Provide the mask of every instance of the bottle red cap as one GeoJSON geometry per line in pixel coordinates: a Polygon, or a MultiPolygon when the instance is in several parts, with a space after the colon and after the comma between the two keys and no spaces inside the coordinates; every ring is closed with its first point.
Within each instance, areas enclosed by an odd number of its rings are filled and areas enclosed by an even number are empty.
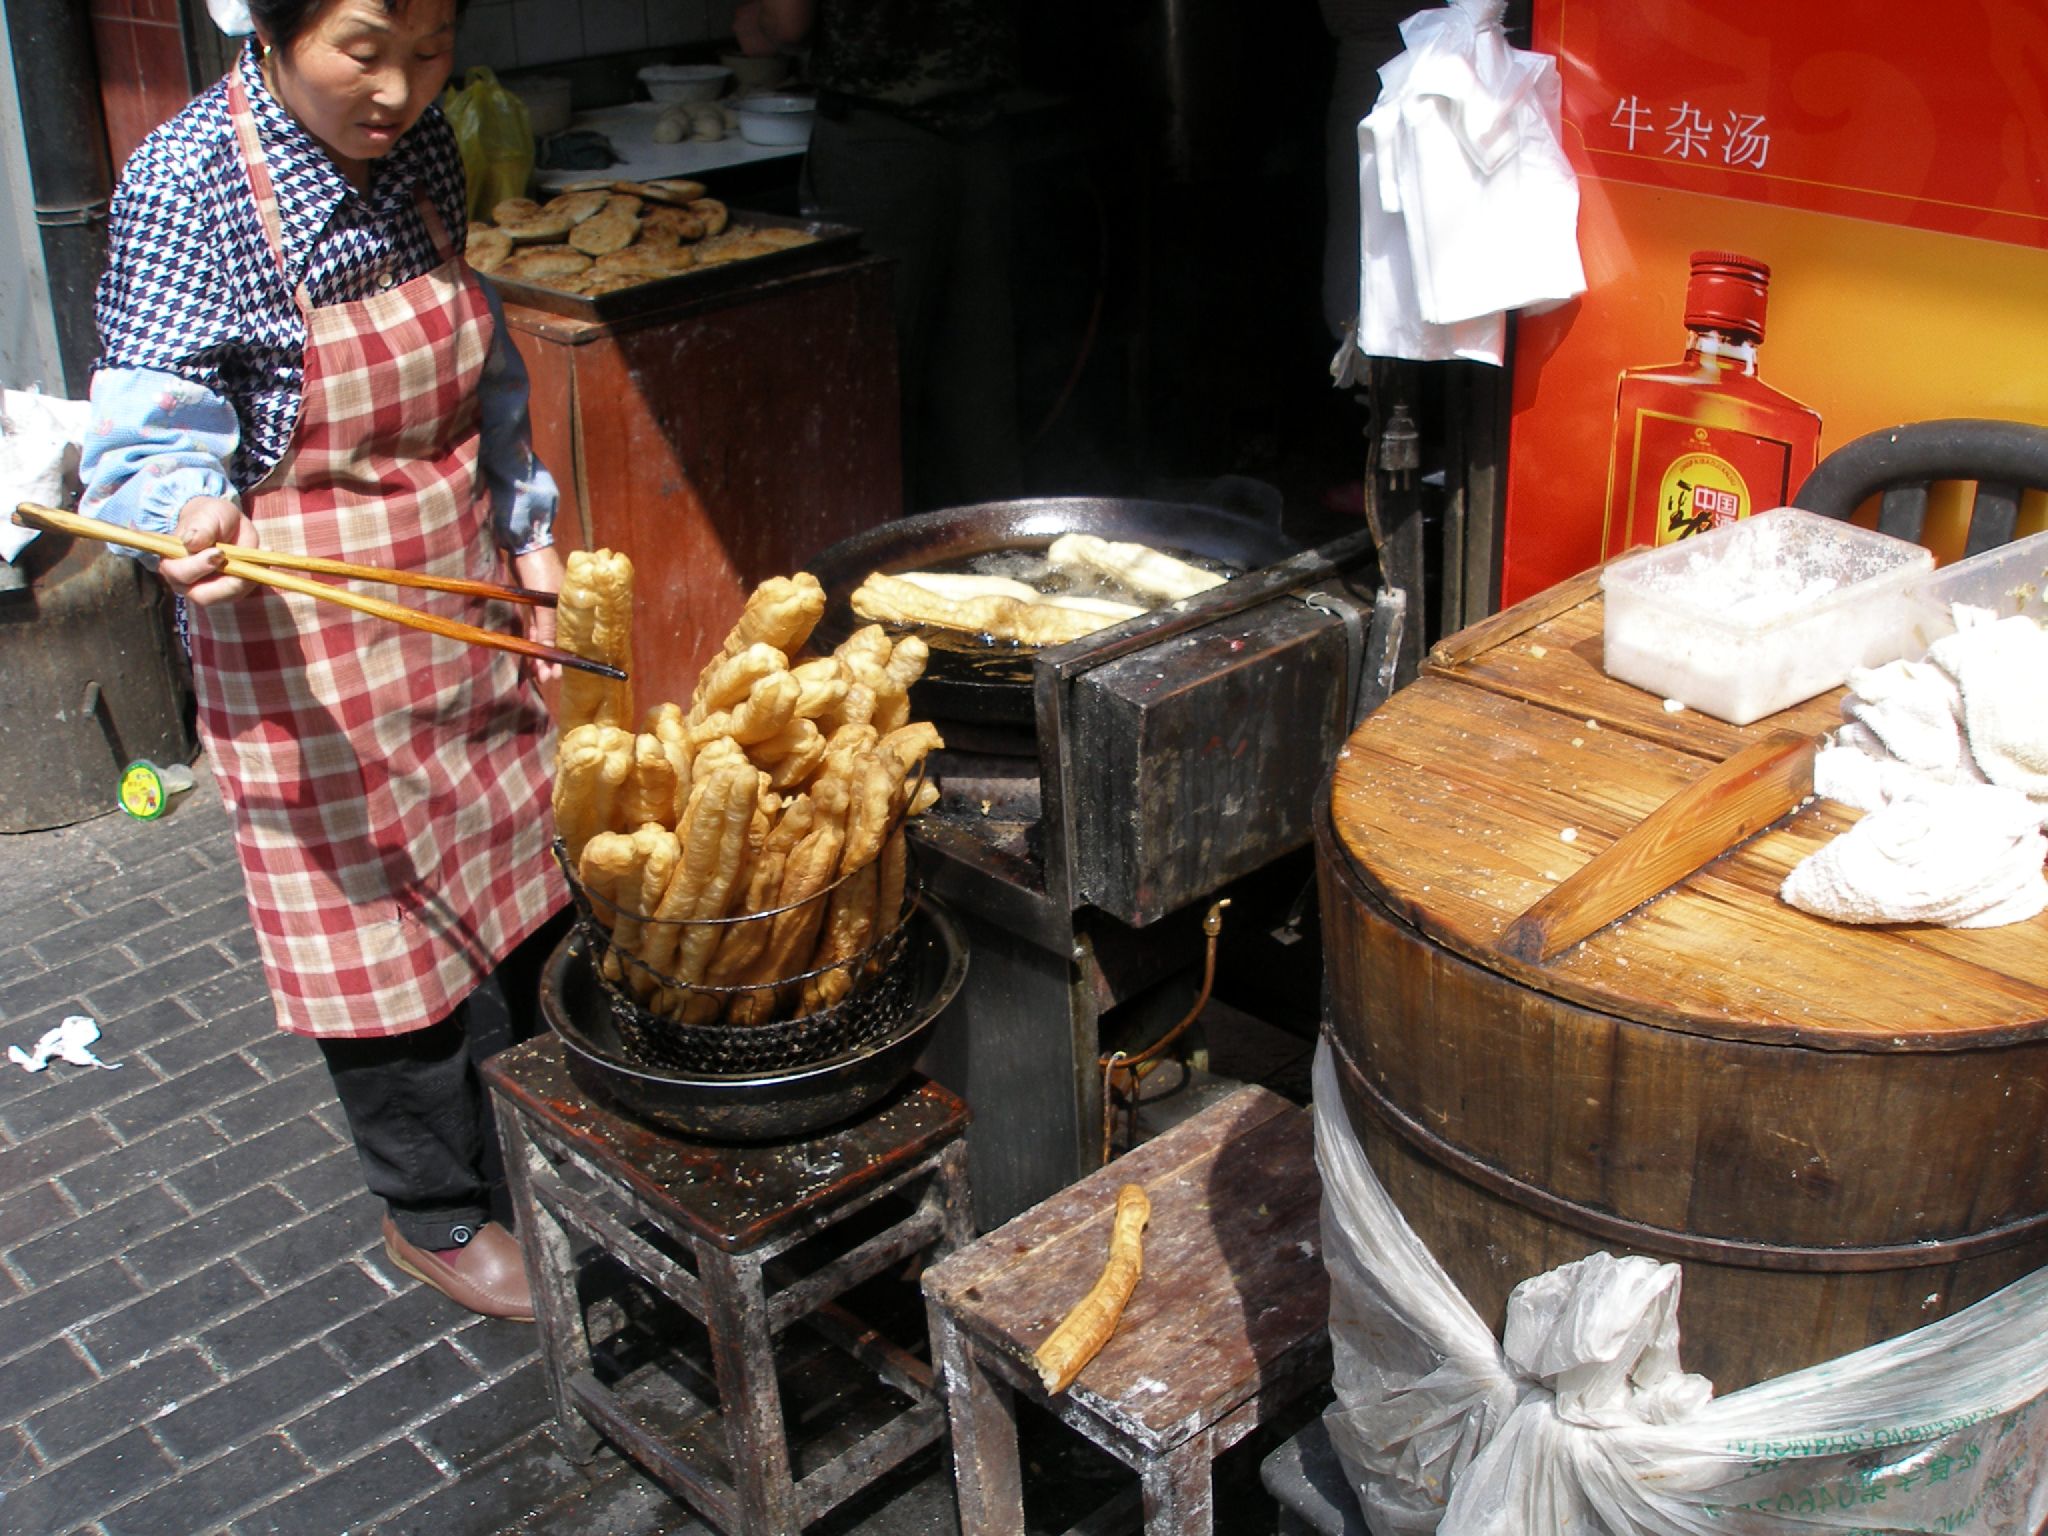
{"type": "Polygon", "coordinates": [[[1696,251],[1691,258],[1691,275],[1686,294],[1685,323],[1689,331],[1709,330],[1745,334],[1760,342],[1763,337],[1770,269],[1766,263],[1739,254],[1720,251],[1696,251]]]}

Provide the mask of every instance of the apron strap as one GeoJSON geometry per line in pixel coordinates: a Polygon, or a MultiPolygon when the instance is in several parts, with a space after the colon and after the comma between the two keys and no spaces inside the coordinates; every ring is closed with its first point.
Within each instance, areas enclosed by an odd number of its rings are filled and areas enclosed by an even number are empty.
{"type": "MultiPolygon", "coordinates": [[[[246,174],[250,183],[260,221],[272,254],[281,274],[286,271],[281,222],[274,185],[237,63],[227,77],[227,95],[231,122],[237,137],[246,174]]],[[[302,284],[295,296],[303,309],[307,306],[302,284]]]]}
{"type": "Polygon", "coordinates": [[[448,228],[423,180],[416,188],[415,201],[417,211],[434,243],[438,260],[444,263],[454,255],[454,246],[448,228]]]}

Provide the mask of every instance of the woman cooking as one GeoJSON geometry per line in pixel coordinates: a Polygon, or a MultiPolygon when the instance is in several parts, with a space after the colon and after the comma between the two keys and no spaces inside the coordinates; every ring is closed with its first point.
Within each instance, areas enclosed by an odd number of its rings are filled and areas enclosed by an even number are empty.
{"type": "MultiPolygon", "coordinates": [[[[551,542],[556,487],[530,454],[525,377],[492,296],[463,262],[466,193],[455,138],[434,102],[449,74],[459,0],[250,0],[255,36],[226,78],[153,133],[129,161],[112,205],[110,266],[97,293],[101,354],[92,384],[84,511],[131,527],[174,534],[192,555],[160,562],[161,578],[186,599],[200,730],[229,807],[265,973],[282,1027],[318,1040],[352,1130],[370,1190],[384,1200],[383,1241],[393,1263],[480,1314],[531,1320],[531,1300],[516,1240],[489,1219],[486,1107],[475,1072],[498,1006],[530,1014],[550,923],[567,899],[549,855],[549,718],[535,682],[512,658],[223,576],[217,544],[254,544],[351,561],[558,590],[562,568],[551,542]]],[[[417,604],[472,623],[512,622],[475,601],[422,593],[417,604]]],[[[553,612],[529,609],[538,641],[553,640],[553,612]]]]}

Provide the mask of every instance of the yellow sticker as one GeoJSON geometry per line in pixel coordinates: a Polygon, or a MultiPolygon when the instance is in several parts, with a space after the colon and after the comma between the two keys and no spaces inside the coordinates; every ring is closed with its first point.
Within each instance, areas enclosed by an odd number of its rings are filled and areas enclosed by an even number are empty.
{"type": "Polygon", "coordinates": [[[148,761],[139,761],[129,765],[123,772],[118,789],[118,802],[123,810],[136,819],[155,819],[163,814],[168,799],[160,771],[148,761]]]}

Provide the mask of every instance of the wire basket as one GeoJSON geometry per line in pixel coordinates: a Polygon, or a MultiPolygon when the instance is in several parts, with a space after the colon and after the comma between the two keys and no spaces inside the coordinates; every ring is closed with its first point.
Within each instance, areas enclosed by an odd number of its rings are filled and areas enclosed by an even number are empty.
{"type": "Polygon", "coordinates": [[[590,892],[576,875],[558,838],[553,847],[571,891],[584,947],[623,1046],[640,1063],[667,1071],[706,1076],[743,1076],[818,1065],[887,1037],[910,1017],[918,1005],[912,967],[903,965],[911,915],[921,898],[914,863],[907,869],[903,904],[891,929],[860,951],[826,965],[780,978],[727,986],[688,982],[657,971],[613,943],[613,919],[629,918],[645,927],[661,925],[687,930],[765,922],[814,902],[828,903],[837,886],[862,871],[851,871],[802,902],[762,912],[712,919],[656,920],[623,911],[590,892]],[[800,1016],[756,1024],[728,1022],[719,1017],[734,999],[769,991],[786,998],[806,982],[835,971],[849,972],[852,988],[840,1001],[800,1016]],[[650,1011],[622,980],[630,975],[652,995],[680,997],[688,1011],[705,1011],[712,1019],[698,1023],[650,1011]],[[616,960],[617,975],[608,974],[607,959],[616,960]]]}

